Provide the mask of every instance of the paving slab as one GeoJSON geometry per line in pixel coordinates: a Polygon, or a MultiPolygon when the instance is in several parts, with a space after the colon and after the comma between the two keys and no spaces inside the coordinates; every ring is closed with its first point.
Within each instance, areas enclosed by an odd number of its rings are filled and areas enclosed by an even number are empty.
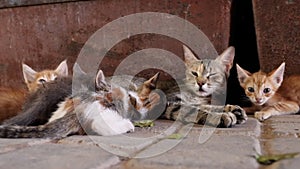
{"type": "Polygon", "coordinates": [[[136,128],[135,133],[130,133],[120,136],[105,137],[101,136],[74,136],[63,139],[56,142],[50,140],[30,139],[0,139],[0,168],[28,168],[32,169],[39,168],[49,169],[56,168],[79,168],[83,169],[102,168],[117,168],[121,169],[128,168],[216,168],[231,168],[248,169],[258,168],[259,166],[251,155],[254,155],[256,151],[260,152],[260,147],[258,139],[260,131],[260,122],[250,117],[247,123],[230,128],[224,129],[217,128],[205,143],[199,143],[199,136],[203,129],[202,125],[194,125],[189,128],[183,128],[180,132],[185,131],[189,131],[187,135],[181,140],[173,139],[166,139],[164,134],[173,133],[174,122],[165,120],[157,120],[154,127],[144,128],[136,128]]]}
{"type": "Polygon", "coordinates": [[[0,154],[0,168],[11,169],[41,169],[39,168],[48,169],[82,169],[103,168],[107,168],[120,162],[118,157],[106,152],[99,148],[95,146],[81,145],[72,145],[46,143],[23,148],[11,152],[0,154]]]}
{"type": "MultiPolygon", "coordinates": [[[[253,137],[249,136],[234,136],[215,135],[210,138],[210,140],[203,144],[198,143],[198,136],[191,133],[181,142],[176,146],[170,150],[154,157],[138,159],[129,160],[126,166],[129,168],[235,168],[239,169],[244,168],[257,168],[258,166],[255,160],[251,155],[255,155],[255,149],[259,147],[259,143],[257,139],[253,137]]],[[[157,149],[162,149],[175,141],[173,140],[164,140],[153,146],[157,149]]]]}
{"type": "MultiPolygon", "coordinates": [[[[146,158],[134,158],[122,163],[115,167],[122,168],[140,168],[144,169],[151,168],[221,168],[240,168],[238,169],[247,168],[258,168],[259,166],[253,157],[251,157],[256,151],[260,151],[259,140],[258,142],[257,135],[260,131],[260,126],[257,120],[250,118],[249,123],[242,125],[238,125],[233,128],[225,129],[216,129],[208,141],[203,144],[199,143],[199,136],[203,126],[195,125],[184,139],[178,143],[178,140],[166,139],[160,141],[146,148],[138,154],[146,157],[147,153],[150,157],[146,158]],[[177,144],[178,144],[166,152],[165,151],[166,147],[177,144]],[[158,152],[158,150],[162,150],[160,154],[154,154],[158,152]]],[[[157,133],[158,129],[154,127],[150,128],[157,133]]],[[[132,135],[141,135],[141,133],[137,132],[132,135]]],[[[167,122],[163,122],[165,126],[167,122]]]]}
{"type": "MultiPolygon", "coordinates": [[[[263,132],[261,134],[261,139],[260,139],[262,151],[265,154],[279,154],[299,152],[300,154],[300,120],[299,115],[287,115],[283,116],[275,116],[269,119],[262,123],[262,128],[263,132]]],[[[270,169],[298,169],[300,165],[299,155],[298,157],[292,159],[282,160],[275,163],[267,167],[270,169]]],[[[265,166],[262,167],[266,168],[265,166]]]]}
{"type": "Polygon", "coordinates": [[[283,116],[275,116],[266,121],[267,128],[272,129],[270,130],[274,132],[269,133],[272,134],[273,137],[292,137],[299,138],[300,136],[300,116],[298,115],[287,115],[283,116]]]}

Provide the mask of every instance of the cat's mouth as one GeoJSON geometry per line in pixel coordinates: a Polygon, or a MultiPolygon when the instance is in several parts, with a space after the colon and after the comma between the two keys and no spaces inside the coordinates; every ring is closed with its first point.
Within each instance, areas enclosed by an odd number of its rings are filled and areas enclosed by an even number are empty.
{"type": "Polygon", "coordinates": [[[201,87],[199,87],[198,91],[201,96],[208,96],[210,94],[206,91],[201,87]]]}
{"type": "Polygon", "coordinates": [[[264,101],[256,101],[256,104],[259,105],[263,105],[264,103],[264,101]]]}
{"type": "Polygon", "coordinates": [[[254,102],[256,105],[260,105],[259,106],[264,104],[266,102],[263,100],[254,100],[254,102]]]}
{"type": "Polygon", "coordinates": [[[205,92],[203,88],[201,87],[199,87],[198,91],[201,92],[205,92]]]}

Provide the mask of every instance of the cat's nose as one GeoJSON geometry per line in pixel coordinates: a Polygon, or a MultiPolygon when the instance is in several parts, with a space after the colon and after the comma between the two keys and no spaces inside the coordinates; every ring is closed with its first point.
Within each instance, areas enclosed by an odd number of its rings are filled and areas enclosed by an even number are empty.
{"type": "Polygon", "coordinates": [[[198,86],[201,87],[206,83],[204,82],[197,82],[198,86]]]}
{"type": "Polygon", "coordinates": [[[256,98],[256,100],[259,104],[260,103],[264,100],[261,98],[256,98]]]}

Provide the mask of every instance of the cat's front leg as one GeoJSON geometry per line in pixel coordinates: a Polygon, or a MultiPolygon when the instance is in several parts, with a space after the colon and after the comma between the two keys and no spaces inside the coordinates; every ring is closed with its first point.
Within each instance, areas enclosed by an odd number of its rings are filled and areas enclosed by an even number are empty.
{"type": "Polygon", "coordinates": [[[254,117],[260,121],[263,121],[271,117],[272,116],[272,112],[267,110],[268,111],[258,111],[254,113],[254,117]]]}
{"type": "Polygon", "coordinates": [[[255,112],[254,116],[258,119],[258,120],[263,121],[271,117],[272,116],[276,115],[293,114],[297,113],[299,110],[299,106],[296,102],[288,101],[282,101],[270,106],[264,108],[260,111],[255,112]]]}
{"type": "Polygon", "coordinates": [[[237,122],[236,116],[232,113],[230,112],[226,113],[214,112],[199,112],[197,117],[197,121],[196,122],[200,124],[212,126],[217,127],[221,127],[228,128],[234,126],[237,122]]]}
{"type": "Polygon", "coordinates": [[[236,116],[237,120],[237,124],[242,124],[246,122],[248,118],[245,110],[239,106],[237,105],[231,105],[227,104],[229,105],[224,106],[224,110],[222,110],[226,113],[232,113],[236,116]]]}
{"type": "Polygon", "coordinates": [[[201,105],[200,111],[201,110],[205,112],[217,112],[218,114],[222,114],[221,117],[221,123],[225,123],[220,126],[225,127],[232,126],[236,124],[242,124],[246,122],[248,118],[246,113],[244,109],[237,105],[227,105],[223,106],[211,105],[201,105]]]}

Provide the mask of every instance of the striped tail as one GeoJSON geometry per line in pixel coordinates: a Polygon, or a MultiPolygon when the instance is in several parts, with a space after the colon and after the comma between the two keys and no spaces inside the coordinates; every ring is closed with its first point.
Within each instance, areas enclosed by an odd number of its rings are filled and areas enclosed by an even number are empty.
{"type": "Polygon", "coordinates": [[[60,119],[58,119],[52,122],[45,125],[35,126],[20,126],[12,125],[0,126],[0,137],[3,138],[63,138],[73,134],[77,134],[77,133],[81,134],[82,130],[81,126],[78,120],[77,119],[76,114],[70,114],[72,115],[67,115],[60,119]]]}

